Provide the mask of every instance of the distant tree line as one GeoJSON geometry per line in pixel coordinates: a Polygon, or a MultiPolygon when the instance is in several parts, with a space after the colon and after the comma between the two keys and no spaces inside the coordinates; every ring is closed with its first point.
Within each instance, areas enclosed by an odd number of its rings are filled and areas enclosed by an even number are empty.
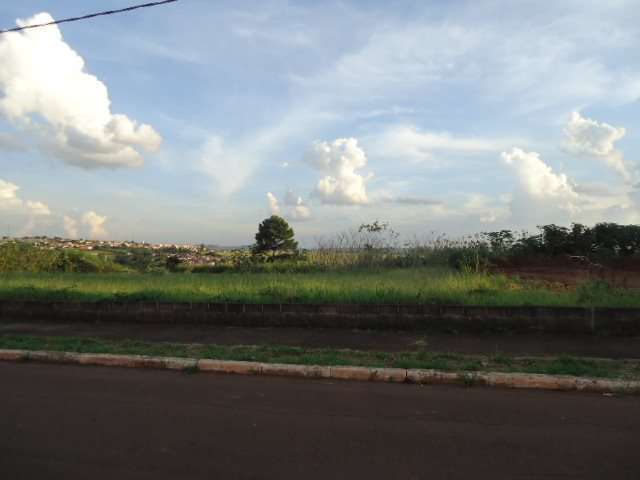
{"type": "Polygon", "coordinates": [[[523,231],[504,230],[481,233],[469,241],[465,241],[461,247],[450,248],[448,256],[449,265],[459,270],[474,271],[486,270],[489,266],[510,263],[523,264],[562,257],[579,257],[579,260],[602,263],[615,263],[640,255],[640,225],[623,225],[607,222],[590,227],[575,222],[568,227],[551,224],[538,226],[538,232],[534,234],[523,231]]]}
{"type": "Polygon", "coordinates": [[[524,231],[502,230],[482,233],[453,240],[443,236],[430,240],[401,244],[398,234],[385,222],[364,223],[356,231],[339,234],[333,239],[319,241],[317,249],[299,250],[292,229],[282,217],[273,216],[260,223],[253,248],[228,251],[213,263],[204,265],[183,265],[178,255],[171,250],[158,255],[145,248],[130,248],[126,250],[85,252],[77,250],[44,249],[19,241],[0,242],[0,272],[74,272],[97,273],[122,272],[157,273],[168,272],[219,273],[228,271],[263,272],[306,272],[326,270],[351,270],[355,268],[400,268],[447,264],[461,271],[472,272],[486,271],[492,266],[527,263],[567,257],[577,256],[602,264],[628,263],[632,258],[640,259],[640,226],[611,223],[599,223],[592,227],[576,223],[568,227],[551,224],[538,226],[538,231],[534,235],[524,231]]]}
{"type": "Polygon", "coordinates": [[[595,259],[603,259],[617,257],[629,257],[640,253],[640,225],[622,225],[614,223],[599,223],[592,227],[588,227],[578,223],[573,223],[569,228],[552,224],[538,226],[538,233],[532,235],[505,230],[482,233],[490,249],[493,254],[503,254],[519,256],[540,255],[554,256],[561,255],[570,255],[583,256],[595,259]]]}

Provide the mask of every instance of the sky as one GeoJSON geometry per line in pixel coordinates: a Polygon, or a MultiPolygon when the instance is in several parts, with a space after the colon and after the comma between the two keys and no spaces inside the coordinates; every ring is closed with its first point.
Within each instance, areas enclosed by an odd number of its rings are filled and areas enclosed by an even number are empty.
{"type": "MultiPolygon", "coordinates": [[[[0,35],[0,234],[169,242],[250,245],[260,220],[275,213],[290,221],[302,245],[312,246],[321,239],[375,220],[386,221],[407,240],[445,233],[451,237],[506,228],[533,231],[537,225],[604,222],[640,223],[640,0],[576,1],[545,2],[473,0],[431,1],[233,1],[181,0],[173,4],[85,21],[0,35]]],[[[106,0],[92,6],[78,0],[25,0],[0,3],[0,29],[129,6],[137,0],[106,0]]]]}

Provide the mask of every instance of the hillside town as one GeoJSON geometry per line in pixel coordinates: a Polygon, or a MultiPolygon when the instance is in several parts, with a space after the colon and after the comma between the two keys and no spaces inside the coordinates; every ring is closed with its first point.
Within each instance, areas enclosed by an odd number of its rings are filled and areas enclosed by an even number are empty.
{"type": "Polygon", "coordinates": [[[132,241],[110,240],[76,239],[71,239],[59,237],[35,236],[17,238],[4,236],[0,239],[0,243],[16,241],[28,244],[44,250],[72,250],[90,252],[108,252],[132,255],[136,252],[148,252],[153,257],[163,258],[169,256],[174,257],[178,263],[189,266],[207,265],[212,266],[220,262],[223,256],[219,253],[224,248],[201,244],[155,243],[132,241]]]}

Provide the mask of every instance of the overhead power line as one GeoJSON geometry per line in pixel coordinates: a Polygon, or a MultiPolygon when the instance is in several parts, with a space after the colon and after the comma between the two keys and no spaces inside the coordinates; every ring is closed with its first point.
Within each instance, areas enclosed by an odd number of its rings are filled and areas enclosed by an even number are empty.
{"type": "Polygon", "coordinates": [[[157,6],[165,4],[177,2],[179,0],[162,0],[164,1],[159,1],[147,3],[119,9],[99,12],[76,17],[68,18],[40,24],[35,24],[12,28],[5,30],[0,30],[0,34],[11,32],[16,32],[24,30],[49,26],[64,23],[79,21],[94,18],[94,17],[110,15],[126,12],[139,9],[157,6]]]}

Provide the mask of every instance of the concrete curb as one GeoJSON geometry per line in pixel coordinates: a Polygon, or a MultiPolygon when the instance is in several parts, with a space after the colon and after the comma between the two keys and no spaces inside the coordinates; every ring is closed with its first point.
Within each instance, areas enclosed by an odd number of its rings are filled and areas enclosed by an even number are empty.
{"type": "Polygon", "coordinates": [[[330,366],[286,364],[183,358],[157,357],[137,355],[87,354],[68,352],[13,350],[0,350],[0,361],[15,362],[33,361],[47,363],[70,364],[144,369],[156,369],[248,375],[277,376],[322,379],[328,379],[433,385],[440,384],[479,385],[492,387],[600,393],[613,393],[640,394],[640,381],[587,378],[557,375],[490,372],[447,372],[435,370],[357,367],[353,366],[330,366]]]}

